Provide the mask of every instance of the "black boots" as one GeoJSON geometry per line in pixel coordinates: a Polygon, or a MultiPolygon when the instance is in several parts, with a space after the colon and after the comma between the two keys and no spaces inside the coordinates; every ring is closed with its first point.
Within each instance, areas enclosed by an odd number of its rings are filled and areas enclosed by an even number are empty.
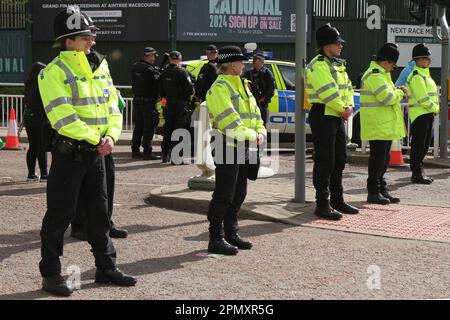
{"type": "MultiPolygon", "coordinates": [[[[100,284],[114,284],[120,286],[133,286],[137,283],[137,279],[129,275],[124,274],[117,268],[109,270],[103,270],[97,269],[95,277],[95,283],[100,284]]],[[[44,277],[42,283],[42,289],[52,294],[59,296],[69,296],[73,293],[73,289],[69,287],[64,279],[61,275],[57,275],[49,277],[44,277]]]]}
{"type": "Polygon", "coordinates": [[[143,157],[142,153],[139,151],[133,151],[132,154],[132,158],[135,159],[142,159],[143,157]]]}
{"type": "Polygon", "coordinates": [[[378,193],[369,193],[367,197],[367,201],[368,203],[377,204],[386,205],[391,203],[389,199],[383,196],[382,194],[378,193]]]}
{"type": "Polygon", "coordinates": [[[327,204],[319,205],[319,203],[316,207],[314,214],[322,218],[330,220],[339,220],[343,217],[341,213],[338,211],[332,208],[329,203],[325,203],[327,204]]]}
{"type": "Polygon", "coordinates": [[[348,204],[343,201],[339,201],[333,202],[333,201],[330,203],[332,208],[344,214],[358,214],[359,212],[359,210],[355,207],[352,206],[348,204]]]}
{"type": "Polygon", "coordinates": [[[162,157],[162,163],[167,163],[171,162],[170,155],[171,154],[163,154],[162,157]]]}
{"type": "Polygon", "coordinates": [[[236,255],[238,252],[238,248],[235,246],[230,244],[222,238],[210,238],[209,244],[208,247],[208,252],[210,253],[228,255],[236,255]]]}
{"type": "Polygon", "coordinates": [[[159,160],[162,158],[158,156],[157,156],[152,153],[144,153],[142,158],[144,159],[142,160],[159,160]]]}
{"type": "Polygon", "coordinates": [[[419,174],[413,174],[411,178],[411,182],[417,184],[427,184],[425,185],[431,184],[434,180],[434,179],[425,175],[419,174]]]}
{"type": "Polygon", "coordinates": [[[128,231],[124,229],[117,228],[114,226],[112,226],[110,230],[110,237],[113,238],[127,238],[128,234],[128,231]]]}
{"type": "Polygon", "coordinates": [[[60,275],[57,275],[49,277],[44,277],[42,283],[42,288],[43,290],[58,296],[69,296],[74,292],[71,288],[67,286],[66,282],[62,276],[60,275]]]}
{"type": "Polygon", "coordinates": [[[387,198],[390,202],[391,203],[393,204],[398,203],[400,202],[400,198],[394,197],[387,191],[381,191],[380,193],[383,197],[387,198]]]}
{"type": "Polygon", "coordinates": [[[230,244],[242,250],[248,250],[252,248],[252,244],[250,241],[243,239],[236,233],[228,235],[225,235],[225,240],[230,244]]]}
{"type": "Polygon", "coordinates": [[[114,284],[120,286],[133,286],[137,283],[137,279],[135,277],[125,274],[117,268],[113,269],[105,270],[97,269],[95,277],[95,284],[114,284]]]}

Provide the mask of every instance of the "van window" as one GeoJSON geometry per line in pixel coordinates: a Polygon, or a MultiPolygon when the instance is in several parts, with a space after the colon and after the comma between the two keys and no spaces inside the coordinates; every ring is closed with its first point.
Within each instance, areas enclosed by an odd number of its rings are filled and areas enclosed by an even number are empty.
{"type": "Polygon", "coordinates": [[[295,90],[295,68],[294,66],[282,65],[278,65],[278,68],[285,82],[287,91],[288,90],[295,90]]]}

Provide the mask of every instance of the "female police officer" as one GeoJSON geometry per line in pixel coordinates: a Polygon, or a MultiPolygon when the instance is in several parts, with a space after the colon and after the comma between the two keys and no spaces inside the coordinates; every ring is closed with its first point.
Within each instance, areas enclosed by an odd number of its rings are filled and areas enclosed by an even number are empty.
{"type": "Polygon", "coordinates": [[[412,57],[416,65],[406,81],[408,91],[410,95],[408,102],[409,108],[409,116],[412,124],[411,127],[411,147],[410,166],[412,173],[411,182],[419,184],[432,184],[433,178],[423,175],[423,160],[427,153],[431,142],[434,114],[439,113],[439,102],[437,86],[432,78],[431,79],[429,68],[431,64],[431,53],[428,47],[423,44],[418,44],[413,48],[412,57]]]}
{"type": "Polygon", "coordinates": [[[212,126],[218,133],[215,137],[214,159],[216,166],[215,172],[216,184],[208,212],[210,238],[208,252],[230,255],[236,255],[239,249],[250,249],[252,246],[251,242],[243,239],[237,234],[238,228],[237,214],[246,196],[247,190],[247,180],[249,176],[248,146],[253,143],[259,145],[263,143],[266,132],[257,104],[249,89],[247,81],[240,78],[244,67],[243,60],[246,59],[239,48],[234,46],[227,46],[218,50],[218,63],[219,75],[206,96],[206,100],[212,126]],[[239,161],[243,156],[245,157],[245,161],[239,161]],[[223,236],[223,229],[225,233],[225,240],[223,236]]]}
{"type": "Polygon", "coordinates": [[[390,157],[390,151],[392,140],[401,140],[405,135],[405,129],[403,119],[403,111],[400,103],[402,99],[407,98],[407,91],[406,87],[395,88],[394,84],[391,79],[391,74],[399,58],[399,51],[396,44],[387,43],[381,47],[377,53],[375,61],[372,61],[369,67],[365,72],[362,79],[360,110],[361,120],[361,139],[370,142],[370,156],[369,160],[367,185],[368,193],[367,201],[370,203],[381,204],[397,203],[401,200],[390,195],[384,175],[387,170],[390,157]]]}

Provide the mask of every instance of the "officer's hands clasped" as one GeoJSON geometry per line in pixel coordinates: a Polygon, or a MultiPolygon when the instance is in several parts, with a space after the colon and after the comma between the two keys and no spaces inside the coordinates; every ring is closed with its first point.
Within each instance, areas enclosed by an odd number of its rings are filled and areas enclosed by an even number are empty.
{"type": "Polygon", "coordinates": [[[408,93],[408,89],[404,86],[399,86],[398,89],[402,90],[404,94],[403,99],[408,100],[409,97],[408,93]]]}
{"type": "Polygon", "coordinates": [[[103,138],[102,138],[100,143],[97,148],[97,149],[101,156],[105,156],[111,153],[113,149],[114,145],[114,142],[112,138],[108,136],[107,136],[103,138]]]}
{"type": "Polygon", "coordinates": [[[352,115],[353,111],[353,107],[349,106],[348,105],[345,109],[345,111],[341,114],[341,118],[345,120],[348,120],[351,115],[352,115]]]}

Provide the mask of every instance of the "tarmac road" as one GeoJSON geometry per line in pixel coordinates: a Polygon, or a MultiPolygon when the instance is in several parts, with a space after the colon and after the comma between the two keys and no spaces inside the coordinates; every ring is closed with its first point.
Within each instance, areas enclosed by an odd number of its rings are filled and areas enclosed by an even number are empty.
{"type": "MultiPolygon", "coordinates": [[[[93,258],[87,243],[66,238],[65,255],[62,259],[63,270],[70,266],[79,266],[81,273],[81,290],[75,292],[69,299],[332,299],[425,299],[450,298],[450,245],[446,243],[400,239],[294,226],[284,224],[242,220],[240,234],[251,239],[254,244],[253,250],[240,252],[236,257],[201,257],[207,247],[208,223],[203,215],[168,210],[147,205],[144,200],[152,189],[160,186],[184,183],[199,172],[195,165],[176,166],[162,165],[157,161],[138,161],[130,159],[130,146],[118,146],[116,150],[117,186],[113,219],[116,224],[131,231],[128,238],[114,241],[118,254],[119,267],[128,273],[138,276],[139,282],[135,288],[100,287],[93,283],[95,270],[93,258]]],[[[41,280],[38,269],[40,254],[39,230],[45,210],[45,183],[25,183],[26,170],[25,151],[0,151],[0,299],[56,299],[40,290],[41,280]]],[[[408,184],[410,173],[405,170],[390,170],[388,176],[394,194],[411,203],[450,207],[450,182],[448,169],[430,169],[426,172],[437,180],[429,188],[408,184]]],[[[365,193],[366,167],[347,164],[344,182],[346,193],[365,193]]],[[[294,154],[281,154],[280,159],[280,173],[267,181],[268,189],[272,179],[294,184],[294,154]]],[[[312,162],[309,158],[307,165],[307,185],[311,185],[312,162]]]]}

